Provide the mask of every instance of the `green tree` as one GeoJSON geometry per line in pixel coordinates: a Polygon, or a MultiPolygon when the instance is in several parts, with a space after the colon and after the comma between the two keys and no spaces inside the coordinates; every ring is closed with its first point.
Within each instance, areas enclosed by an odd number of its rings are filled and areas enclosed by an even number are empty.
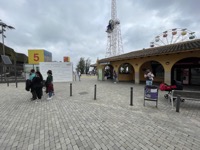
{"type": "Polygon", "coordinates": [[[77,65],[76,70],[81,72],[81,74],[86,73],[87,74],[89,70],[91,63],[90,57],[89,59],[88,57],[85,61],[85,58],[81,57],[77,65]]]}
{"type": "Polygon", "coordinates": [[[89,71],[89,67],[90,69],[91,62],[90,58],[86,58],[88,59],[85,61],[85,67],[86,75],[89,71]]]}
{"type": "Polygon", "coordinates": [[[82,57],[81,57],[77,65],[76,70],[81,72],[81,74],[83,74],[85,70],[85,59],[82,57]]]}

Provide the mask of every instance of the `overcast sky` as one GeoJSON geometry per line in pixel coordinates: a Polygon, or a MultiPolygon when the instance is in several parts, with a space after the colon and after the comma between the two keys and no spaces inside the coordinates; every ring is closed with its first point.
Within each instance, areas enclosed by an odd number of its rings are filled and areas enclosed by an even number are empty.
{"type": "MultiPolygon", "coordinates": [[[[7,30],[5,33],[6,37],[5,42],[6,45],[12,48],[17,52],[28,54],[28,49],[44,49],[52,52],[53,60],[58,61],[63,61],[63,56],[70,56],[72,62],[76,65],[80,57],[90,58],[94,64],[97,58],[101,59],[105,57],[107,45],[107,38],[106,27],[111,16],[111,0],[29,0],[0,0],[0,19],[6,24],[14,26],[16,30],[7,30]]],[[[121,30],[124,53],[150,47],[149,46],[151,41],[153,41],[156,36],[159,35],[165,31],[175,28],[185,28],[196,33],[196,37],[200,38],[200,16],[199,18],[200,10],[200,0],[117,0],[117,15],[121,23],[121,30]]]]}

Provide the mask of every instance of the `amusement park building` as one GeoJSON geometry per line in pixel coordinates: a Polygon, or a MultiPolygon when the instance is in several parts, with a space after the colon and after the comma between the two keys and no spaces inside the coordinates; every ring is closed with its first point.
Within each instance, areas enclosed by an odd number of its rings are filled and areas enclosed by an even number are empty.
{"type": "Polygon", "coordinates": [[[200,85],[200,39],[176,43],[158,47],[149,48],[131,52],[124,54],[107,58],[102,59],[97,61],[98,80],[104,80],[107,78],[112,78],[114,69],[118,75],[118,81],[125,81],[134,82],[137,84],[145,82],[144,73],[147,69],[151,69],[155,76],[154,81],[158,83],[164,82],[168,84],[171,84],[173,80],[177,80],[182,81],[183,84],[188,85],[200,85]]]}
{"type": "MultiPolygon", "coordinates": [[[[15,52],[12,48],[8,47],[5,45],[4,44],[5,48],[5,55],[9,56],[9,57],[13,64],[14,64],[14,60],[16,59],[16,63],[19,65],[23,65],[23,64],[28,62],[28,57],[24,54],[15,52]]],[[[0,53],[2,56],[3,52],[3,46],[1,42],[0,44],[0,53]]],[[[0,63],[2,63],[1,61],[0,63]]]]}
{"type": "MultiPolygon", "coordinates": [[[[15,52],[12,48],[8,47],[5,45],[4,45],[5,51],[5,55],[9,57],[12,63],[11,65],[5,65],[8,67],[6,70],[11,72],[10,73],[10,74],[14,74],[14,66],[16,62],[16,64],[17,74],[18,72],[21,73],[21,72],[24,68],[24,64],[28,62],[28,57],[24,54],[15,52]],[[9,67],[10,67],[12,68],[8,69],[9,67]]],[[[0,56],[0,74],[1,76],[3,72],[3,68],[4,64],[0,56]]],[[[0,44],[0,53],[2,56],[3,52],[3,45],[1,42],[0,44]]],[[[2,77],[1,80],[2,82],[2,77]]]]}

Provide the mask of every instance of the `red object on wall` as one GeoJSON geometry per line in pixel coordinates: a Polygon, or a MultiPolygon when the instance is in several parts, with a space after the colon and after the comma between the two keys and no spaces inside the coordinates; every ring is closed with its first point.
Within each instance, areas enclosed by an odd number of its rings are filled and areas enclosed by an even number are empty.
{"type": "Polygon", "coordinates": [[[65,56],[63,61],[66,62],[70,62],[70,57],[66,56],[66,58],[65,56]]]}

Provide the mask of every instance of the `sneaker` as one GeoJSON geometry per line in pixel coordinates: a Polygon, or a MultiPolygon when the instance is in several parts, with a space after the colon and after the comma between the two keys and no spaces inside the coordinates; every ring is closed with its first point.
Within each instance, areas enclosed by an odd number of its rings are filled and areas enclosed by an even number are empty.
{"type": "Polygon", "coordinates": [[[47,100],[51,100],[52,98],[53,97],[48,97],[47,100]]]}

